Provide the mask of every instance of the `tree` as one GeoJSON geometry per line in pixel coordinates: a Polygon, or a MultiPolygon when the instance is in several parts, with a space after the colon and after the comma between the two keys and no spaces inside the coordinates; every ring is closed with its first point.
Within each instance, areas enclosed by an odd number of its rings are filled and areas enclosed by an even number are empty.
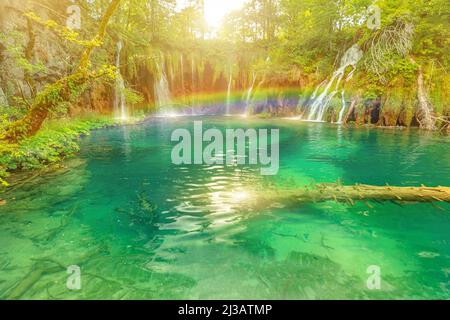
{"type": "MultiPolygon", "coordinates": [[[[48,86],[41,92],[36,97],[27,115],[23,118],[10,124],[6,130],[2,139],[10,143],[18,142],[22,139],[33,135],[41,128],[42,124],[48,116],[49,112],[63,102],[69,102],[79,95],[83,85],[90,80],[107,74],[109,70],[105,70],[98,74],[90,69],[90,59],[94,48],[100,46],[105,36],[107,26],[110,20],[122,0],[112,0],[101,20],[97,33],[92,40],[84,43],[86,47],[80,59],[79,65],[75,72],[68,76],[48,86]]],[[[32,15],[29,16],[37,18],[32,15]]]]}

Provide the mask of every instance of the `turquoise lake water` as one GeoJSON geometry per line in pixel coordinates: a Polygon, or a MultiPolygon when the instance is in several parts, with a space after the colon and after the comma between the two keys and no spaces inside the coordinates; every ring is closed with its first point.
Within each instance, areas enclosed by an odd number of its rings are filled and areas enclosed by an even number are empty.
{"type": "Polygon", "coordinates": [[[406,299],[450,299],[450,206],[445,204],[356,203],[352,205],[332,202],[304,204],[288,208],[283,203],[257,210],[246,209],[232,196],[244,191],[290,188],[321,182],[361,183],[376,185],[417,186],[450,186],[450,137],[403,130],[343,128],[335,125],[284,120],[269,120],[211,117],[152,119],[143,124],[98,130],[81,140],[81,153],[63,163],[66,168],[41,176],[3,196],[8,203],[0,208],[0,298],[5,299],[406,299]],[[204,120],[204,128],[280,128],[280,170],[277,176],[262,176],[256,166],[190,165],[176,166],[171,164],[171,132],[178,128],[192,128],[193,120],[204,120]],[[77,264],[81,270],[81,291],[68,290],[66,267],[77,264]],[[370,290],[367,286],[369,266],[379,266],[381,273],[381,290],[370,290]]]}

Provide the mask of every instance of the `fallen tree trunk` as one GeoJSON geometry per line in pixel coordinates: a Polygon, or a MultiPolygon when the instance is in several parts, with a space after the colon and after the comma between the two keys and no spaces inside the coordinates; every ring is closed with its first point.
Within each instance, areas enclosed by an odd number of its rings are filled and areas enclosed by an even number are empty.
{"type": "Polygon", "coordinates": [[[402,203],[416,203],[421,202],[425,203],[444,202],[450,203],[450,187],[428,187],[424,186],[418,187],[404,187],[364,185],[342,186],[338,184],[319,184],[312,187],[307,187],[295,189],[281,190],[272,193],[267,191],[257,194],[249,204],[252,207],[268,207],[272,206],[278,202],[294,206],[303,203],[311,203],[331,201],[347,203],[352,205],[357,201],[374,201],[378,202],[391,201],[402,203]]]}

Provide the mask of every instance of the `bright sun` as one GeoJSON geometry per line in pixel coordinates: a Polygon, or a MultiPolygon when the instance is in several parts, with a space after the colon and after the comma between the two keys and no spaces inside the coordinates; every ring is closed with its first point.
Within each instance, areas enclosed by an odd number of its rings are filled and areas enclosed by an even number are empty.
{"type": "MultiPolygon", "coordinates": [[[[204,0],[205,10],[205,18],[208,28],[212,31],[217,31],[221,25],[225,16],[232,11],[240,9],[244,4],[248,0],[204,0]]],[[[184,8],[188,4],[188,0],[177,0],[177,8],[179,9],[184,8]]]]}
{"type": "Polygon", "coordinates": [[[224,17],[229,13],[234,10],[236,10],[242,7],[246,0],[205,0],[205,19],[207,23],[209,28],[218,29],[222,22],[224,17]]]}

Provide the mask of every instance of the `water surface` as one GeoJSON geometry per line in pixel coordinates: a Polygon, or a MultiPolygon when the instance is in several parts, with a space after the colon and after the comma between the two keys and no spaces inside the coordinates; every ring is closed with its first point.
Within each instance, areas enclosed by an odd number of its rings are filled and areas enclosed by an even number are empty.
{"type": "Polygon", "coordinates": [[[193,117],[169,119],[154,119],[139,125],[100,130],[82,139],[80,154],[64,163],[66,168],[42,176],[6,194],[7,204],[0,209],[0,298],[44,299],[349,299],[450,298],[450,206],[424,204],[402,205],[391,203],[357,203],[353,206],[333,202],[305,204],[292,209],[281,203],[258,211],[243,209],[238,194],[251,190],[274,190],[321,182],[361,183],[379,185],[417,186],[422,185],[450,185],[450,141],[447,137],[400,130],[354,129],[325,124],[291,121],[204,117],[204,128],[280,128],[280,170],[278,176],[262,177],[257,166],[176,166],[171,164],[170,155],[173,145],[170,141],[172,130],[182,127],[192,129],[193,117]],[[82,291],[69,291],[66,286],[67,277],[66,268],[71,265],[80,265],[82,276],[82,291]],[[367,285],[367,267],[379,265],[382,275],[382,290],[368,290],[367,285]]]}

